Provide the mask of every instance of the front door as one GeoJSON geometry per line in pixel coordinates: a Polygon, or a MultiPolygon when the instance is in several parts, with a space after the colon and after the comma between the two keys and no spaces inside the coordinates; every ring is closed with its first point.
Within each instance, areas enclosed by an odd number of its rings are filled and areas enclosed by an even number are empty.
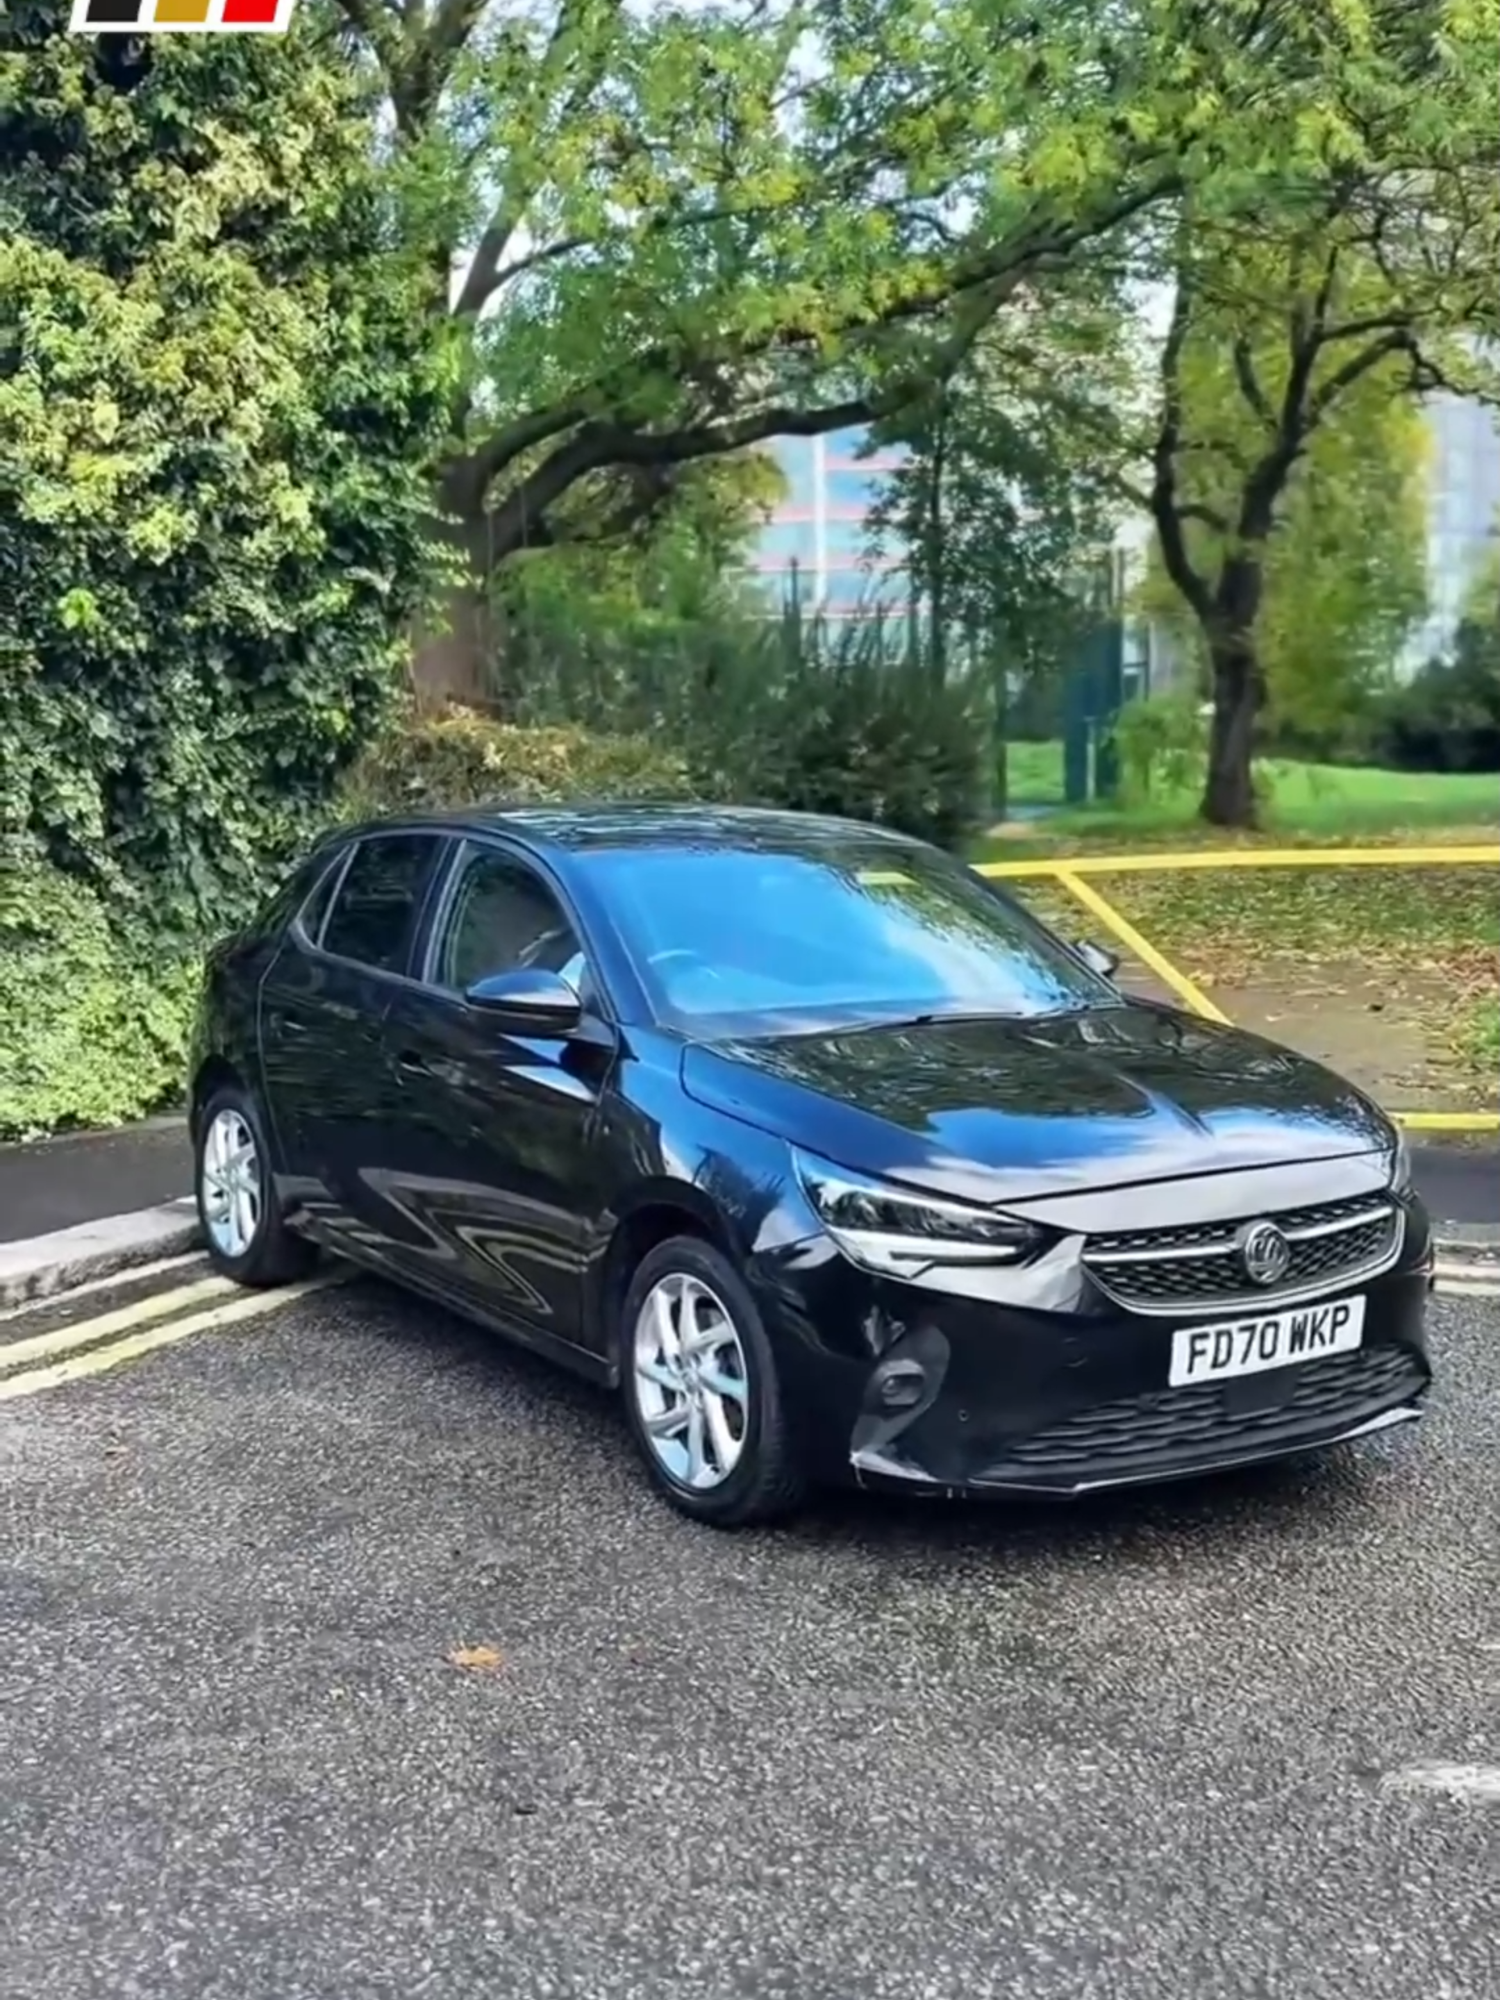
{"type": "Polygon", "coordinates": [[[582,1035],[570,1038],[511,1035],[461,997],[471,984],[489,974],[529,964],[560,972],[591,1002],[592,985],[574,924],[548,883],[512,851],[475,839],[459,852],[426,958],[424,984],[394,993],[384,1021],[386,1060],[402,1110],[395,1128],[399,1150],[382,1193],[404,1226],[394,1250],[414,1275],[438,1283],[526,1334],[575,1346],[586,1341],[584,1306],[586,1265],[604,1207],[594,1137],[600,1101],[614,1058],[614,1037],[590,1007],[582,1035]]]}

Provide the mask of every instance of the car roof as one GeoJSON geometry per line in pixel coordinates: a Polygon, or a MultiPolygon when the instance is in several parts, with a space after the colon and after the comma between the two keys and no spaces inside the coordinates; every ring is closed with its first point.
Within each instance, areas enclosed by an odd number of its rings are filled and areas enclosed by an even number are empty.
{"type": "Polygon", "coordinates": [[[454,832],[494,832],[516,836],[534,847],[573,851],[627,847],[663,849],[766,848],[814,853],[852,842],[911,846],[909,837],[864,822],[831,816],[755,807],[603,801],[561,805],[483,805],[465,809],[386,816],[346,830],[350,834],[362,834],[390,827],[424,825],[454,832]]]}

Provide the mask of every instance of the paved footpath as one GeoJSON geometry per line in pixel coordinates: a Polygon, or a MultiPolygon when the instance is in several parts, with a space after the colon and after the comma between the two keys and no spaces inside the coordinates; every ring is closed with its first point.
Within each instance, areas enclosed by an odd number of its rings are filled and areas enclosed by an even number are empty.
{"type": "Polygon", "coordinates": [[[1440,1380],[1424,1426],[1281,1469],[1052,1509],[831,1499],[788,1531],[721,1536],[680,1521],[649,1495],[607,1400],[448,1317],[367,1280],[263,1298],[231,1321],[199,1262],[179,1264],[154,1299],[132,1286],[45,1303],[1,1324],[0,1497],[0,1956],[6,2000],[411,2000],[469,1994],[540,2000],[1494,2000],[1500,1852],[1500,1305],[1439,1295],[1433,1311],[1440,1380]]]}
{"type": "Polygon", "coordinates": [[[79,1134],[27,1146],[0,1146],[0,1243],[20,1241],[124,1213],[141,1211],[188,1194],[192,1185],[191,1154],[182,1115],[152,1120],[114,1132],[79,1134]]]}

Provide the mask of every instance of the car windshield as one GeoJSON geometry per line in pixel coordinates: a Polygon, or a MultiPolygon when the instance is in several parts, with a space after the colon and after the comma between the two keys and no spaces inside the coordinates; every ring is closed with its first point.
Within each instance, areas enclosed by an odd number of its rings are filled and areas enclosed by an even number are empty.
{"type": "Polygon", "coordinates": [[[660,1019],[700,1035],[732,1037],[783,1034],[936,1015],[1027,1017],[1118,1004],[1119,995],[1017,904],[935,849],[871,841],[815,851],[753,848],[612,848],[578,856],[610,909],[660,1019]]]}

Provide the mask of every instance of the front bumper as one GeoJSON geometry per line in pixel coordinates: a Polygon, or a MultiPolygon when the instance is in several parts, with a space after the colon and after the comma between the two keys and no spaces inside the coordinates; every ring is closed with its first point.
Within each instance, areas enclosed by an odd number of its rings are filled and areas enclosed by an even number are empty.
{"type": "Polygon", "coordinates": [[[794,1398],[808,1418],[812,1468],[826,1477],[947,1495],[994,1493],[1069,1498],[1104,1489],[1193,1477],[1326,1447],[1418,1418],[1432,1377],[1424,1327],[1432,1274],[1426,1257],[1357,1288],[1367,1300],[1362,1346],[1351,1353],[1319,1357],[1258,1374],[1176,1388],[1167,1384],[1174,1327],[1233,1315],[1188,1313],[1179,1321],[1133,1315],[1099,1301],[1076,1313],[1040,1312],[937,1295],[880,1280],[869,1280],[861,1323],[868,1331],[865,1356],[836,1355],[806,1338],[813,1321],[800,1311],[794,1398]]]}

